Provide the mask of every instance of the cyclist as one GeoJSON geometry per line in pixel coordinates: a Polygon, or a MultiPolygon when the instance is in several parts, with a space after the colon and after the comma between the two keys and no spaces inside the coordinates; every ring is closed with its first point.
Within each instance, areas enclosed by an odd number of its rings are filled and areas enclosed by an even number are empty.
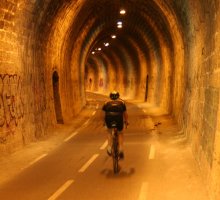
{"type": "Polygon", "coordinates": [[[117,127],[119,134],[119,156],[122,160],[124,158],[123,147],[123,133],[124,123],[125,123],[127,127],[128,123],[128,116],[125,103],[122,99],[119,98],[120,96],[118,92],[116,91],[112,91],[109,96],[111,100],[107,101],[103,106],[102,110],[105,111],[105,115],[104,119],[108,129],[108,144],[107,151],[108,155],[111,155],[112,138],[111,135],[111,122],[116,121],[117,123],[117,127]]]}

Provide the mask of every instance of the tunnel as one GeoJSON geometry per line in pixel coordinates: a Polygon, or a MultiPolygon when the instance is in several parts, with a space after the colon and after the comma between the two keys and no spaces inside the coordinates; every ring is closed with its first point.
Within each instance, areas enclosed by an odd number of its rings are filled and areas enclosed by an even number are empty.
{"type": "Polygon", "coordinates": [[[169,116],[176,124],[190,149],[196,164],[203,175],[203,180],[208,189],[210,198],[214,200],[220,200],[220,92],[220,33],[220,2],[216,0],[181,0],[175,1],[155,0],[6,0],[0,0],[0,129],[0,154],[3,159],[33,143],[49,137],[54,134],[51,130],[58,129],[66,124],[71,124],[77,117],[88,103],[89,97],[86,93],[107,96],[110,92],[115,90],[119,92],[121,97],[128,102],[139,102],[160,111],[158,115],[169,116]]]}

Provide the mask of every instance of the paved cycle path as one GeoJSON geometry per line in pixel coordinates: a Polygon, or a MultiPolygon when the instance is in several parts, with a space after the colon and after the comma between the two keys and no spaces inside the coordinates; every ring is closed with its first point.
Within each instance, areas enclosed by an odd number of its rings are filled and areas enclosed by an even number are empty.
{"type": "Polygon", "coordinates": [[[206,189],[202,180],[200,172],[192,156],[189,146],[183,133],[178,128],[170,116],[165,114],[164,112],[145,103],[131,101],[127,101],[127,105],[130,125],[125,132],[124,144],[125,158],[120,164],[121,169],[119,175],[114,175],[112,167],[112,159],[106,155],[106,141],[107,137],[105,128],[103,126],[101,107],[106,98],[101,95],[88,93],[88,104],[79,116],[70,123],[57,128],[53,136],[45,139],[34,144],[29,145],[23,149],[5,158],[0,160],[0,177],[2,177],[0,187],[0,199],[45,200],[45,199],[52,200],[58,199],[67,200],[94,200],[111,200],[183,200],[187,199],[194,200],[209,200],[206,189]]]}

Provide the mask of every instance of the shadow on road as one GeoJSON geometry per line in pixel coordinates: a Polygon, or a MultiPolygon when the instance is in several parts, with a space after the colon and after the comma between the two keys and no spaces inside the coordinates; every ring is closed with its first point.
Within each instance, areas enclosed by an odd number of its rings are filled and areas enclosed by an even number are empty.
{"type": "Polygon", "coordinates": [[[113,178],[111,179],[116,178],[126,178],[131,176],[134,175],[135,171],[135,168],[131,168],[127,170],[124,169],[120,169],[119,173],[115,174],[114,175],[113,169],[103,169],[101,172],[101,174],[105,175],[107,178],[113,178]]]}

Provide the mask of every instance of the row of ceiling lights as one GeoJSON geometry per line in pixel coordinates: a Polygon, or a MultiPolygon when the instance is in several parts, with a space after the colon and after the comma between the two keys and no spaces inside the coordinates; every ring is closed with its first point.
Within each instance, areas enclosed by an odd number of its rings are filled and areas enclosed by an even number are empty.
{"type": "MultiPolygon", "coordinates": [[[[121,29],[123,26],[121,25],[123,25],[122,21],[117,21],[117,28],[121,29]]],[[[126,14],[126,10],[125,9],[121,9],[119,13],[122,15],[125,15],[126,14]]],[[[92,51],[93,56],[95,53],[95,51],[100,51],[103,49],[100,47],[97,48],[96,47],[94,51],[92,51]]],[[[109,42],[105,42],[104,45],[106,47],[107,47],[111,44],[109,42]]],[[[116,39],[116,35],[111,35],[112,40],[113,39],[116,39]]]]}

